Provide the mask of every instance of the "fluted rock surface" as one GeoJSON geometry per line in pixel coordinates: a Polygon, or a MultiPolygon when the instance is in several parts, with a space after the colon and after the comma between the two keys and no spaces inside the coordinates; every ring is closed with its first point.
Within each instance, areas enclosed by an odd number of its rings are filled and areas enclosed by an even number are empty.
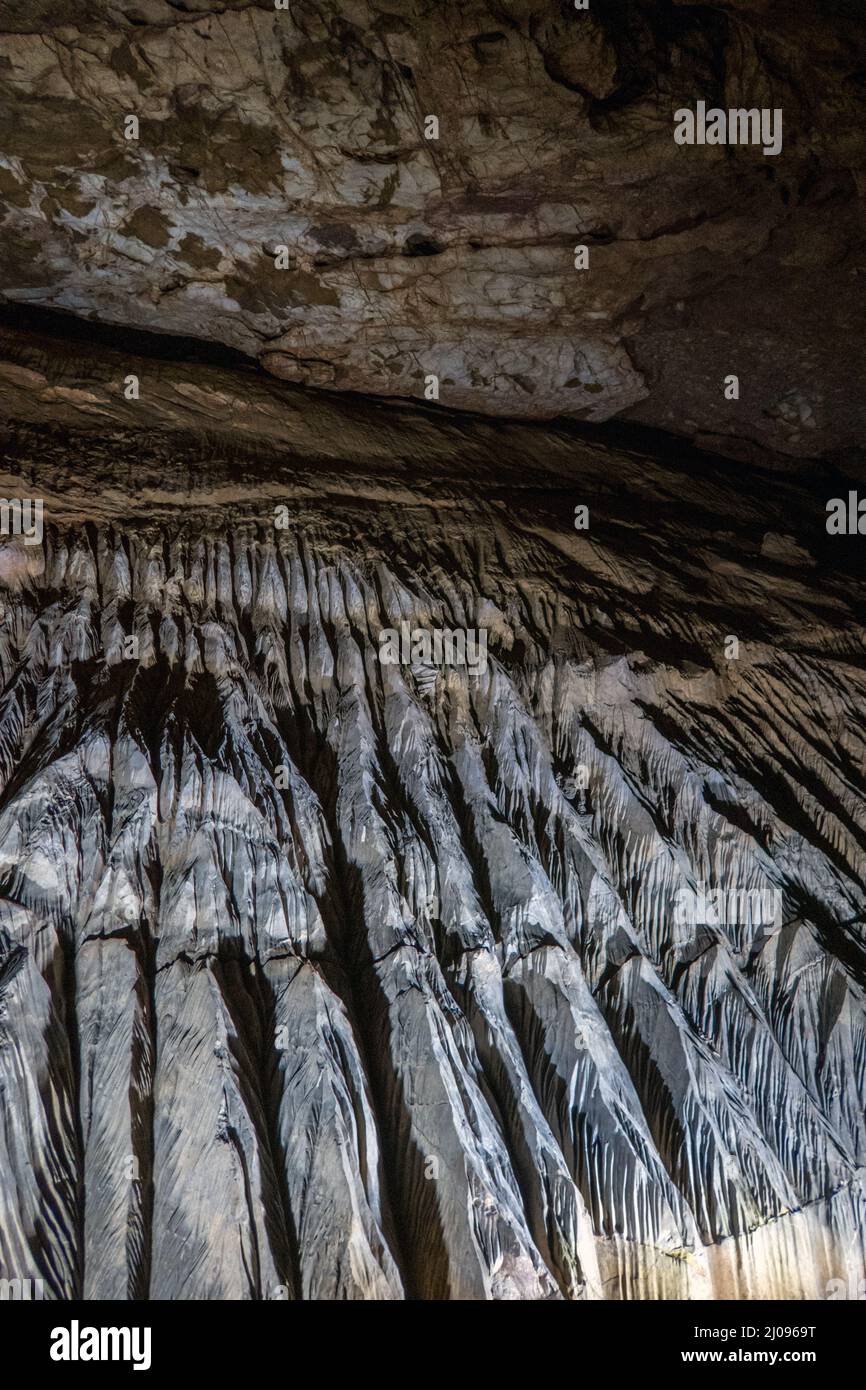
{"type": "MultiPolygon", "coordinates": [[[[713,460],[680,463],[596,445],[563,431],[468,422],[299,398],[278,418],[284,447],[243,457],[215,439],[206,466],[180,434],[130,440],[105,384],[60,385],[48,349],[1,372],[19,412],[2,486],[39,477],[50,520],[43,546],[4,545],[0,658],[0,1277],[42,1278],[52,1298],[558,1299],[821,1296],[828,1279],[863,1275],[866,1078],[864,591],[844,539],[828,545],[822,497],[795,474],[746,475],[713,460]],[[467,628],[488,634],[486,670],[381,661],[381,633],[406,621],[412,629],[467,628]],[[62,412],[101,419],[102,437],[27,424],[29,395],[53,389],[62,412]],[[737,910],[684,916],[678,908],[704,885],[734,896],[737,910]],[[589,531],[574,531],[575,504],[590,504],[589,531]]],[[[154,367],[154,409],[179,412],[226,389],[222,375],[154,367]]],[[[246,395],[264,449],[273,399],[259,386],[246,395]]]]}

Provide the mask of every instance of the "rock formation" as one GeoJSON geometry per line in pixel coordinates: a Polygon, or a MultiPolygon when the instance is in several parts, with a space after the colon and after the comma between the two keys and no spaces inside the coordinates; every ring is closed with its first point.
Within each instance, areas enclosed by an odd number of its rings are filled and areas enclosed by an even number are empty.
{"type": "Polygon", "coordinates": [[[5,214],[0,265],[1,522],[0,597],[0,1280],[39,1280],[49,1299],[665,1299],[822,1297],[829,1281],[866,1278],[866,643],[862,537],[828,534],[826,504],[862,481],[862,398],[851,386],[863,330],[853,192],[864,155],[849,113],[864,73],[848,6],[615,4],[582,17],[565,5],[264,4],[97,0],[0,8],[0,187],[5,214]],[[786,149],[771,168],[752,151],[682,150],[671,140],[670,109],[699,95],[785,106],[786,149]],[[431,631],[484,637],[477,670],[411,643],[431,631]],[[43,508],[29,537],[10,506],[25,497],[43,508]],[[425,371],[440,375],[444,409],[422,403],[425,371]],[[750,383],[739,402],[723,400],[726,370],[750,383]],[[577,240],[590,244],[591,278],[572,265],[577,240]],[[273,247],[286,242],[294,268],[275,273],[273,247]],[[426,113],[440,113],[440,141],[424,142],[426,113]],[[125,114],[138,114],[139,141],[123,140],[125,114]]]}
{"type": "Polygon", "coordinates": [[[806,457],[862,443],[864,420],[861,362],[866,354],[866,267],[860,198],[866,185],[862,116],[866,47],[859,0],[741,0],[696,4],[667,0],[604,0],[579,13],[570,0],[465,0],[447,5],[408,0],[304,0],[277,11],[272,0],[30,0],[0,4],[0,198],[3,251],[0,290],[11,302],[46,306],[117,324],[209,339],[242,350],[283,379],[359,392],[421,398],[428,373],[440,376],[443,403],[484,413],[604,421],[617,413],[743,455],[759,446],[806,457]],[[699,99],[723,107],[782,109],[784,148],[772,159],[750,146],[680,147],[673,140],[674,111],[699,99]],[[738,403],[725,402],[720,384],[731,371],[749,383],[738,403]],[[576,245],[588,247],[591,273],[574,270],[576,245]]]}

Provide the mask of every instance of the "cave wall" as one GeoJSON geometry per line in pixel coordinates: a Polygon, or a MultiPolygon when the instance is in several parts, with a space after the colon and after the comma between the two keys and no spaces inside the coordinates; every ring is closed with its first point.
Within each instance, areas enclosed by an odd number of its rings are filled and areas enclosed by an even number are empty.
{"type": "Polygon", "coordinates": [[[0,291],[9,304],[49,306],[87,319],[212,340],[242,350],[280,378],[321,387],[421,399],[430,373],[439,377],[442,404],[497,415],[605,420],[622,415],[742,456],[766,449],[807,457],[860,445],[863,425],[864,284],[862,107],[866,34],[857,5],[756,0],[698,4],[610,0],[579,13],[571,3],[312,0],[277,10],[270,0],[135,0],[0,6],[0,291]],[[675,110],[699,101],[720,107],[779,109],[784,117],[782,150],[770,158],[755,146],[680,146],[673,140],[675,110]],[[726,400],[722,382],[734,372],[743,383],[739,401],[726,400]],[[588,248],[588,269],[575,270],[575,247],[588,248]],[[426,139],[428,116],[438,119],[438,138],[426,139]]]}
{"type": "Polygon", "coordinates": [[[557,1300],[814,1298],[866,1281],[863,1170],[866,1141],[865,602],[856,487],[863,484],[863,26],[854,5],[773,3],[459,4],[122,0],[0,2],[0,1280],[35,1281],[49,1299],[557,1300]],[[677,145],[673,113],[700,100],[783,111],[782,150],[677,145]],[[474,639],[471,664],[428,645],[431,632],[474,639]],[[840,535],[828,526],[828,502],[854,496],[854,527],[840,535]]]}
{"type": "Polygon", "coordinates": [[[831,1279],[863,1277],[864,1017],[864,591],[852,540],[830,545],[811,475],[769,469],[749,483],[733,461],[657,456],[586,440],[567,427],[505,425],[312,395],[275,417],[275,388],[264,379],[247,389],[248,439],[200,438],[196,412],[228,391],[225,369],[130,360],[173,426],[143,434],[110,417],[110,373],[48,340],[5,355],[6,387],[21,416],[39,393],[57,392],[54,430],[21,418],[7,441],[6,491],[40,477],[49,517],[41,547],[10,539],[2,549],[0,776],[2,1166],[0,1263],[63,1298],[557,1299],[819,1297],[831,1279]],[[423,659],[382,660],[384,632],[483,630],[487,659],[480,671],[423,659]],[[720,911],[681,907],[721,889],[720,911]],[[575,498],[589,502],[589,528],[575,531],[575,498]]]}

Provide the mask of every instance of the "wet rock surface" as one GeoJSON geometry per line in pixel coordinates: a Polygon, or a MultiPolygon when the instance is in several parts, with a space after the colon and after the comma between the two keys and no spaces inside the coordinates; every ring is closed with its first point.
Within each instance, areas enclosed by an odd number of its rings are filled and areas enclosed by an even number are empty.
{"type": "Polygon", "coordinates": [[[530,1300],[815,1298],[866,1279],[866,742],[866,592],[855,504],[863,484],[863,26],[856,5],[771,3],[459,4],[142,0],[0,3],[0,1281],[37,1281],[50,1299],[530,1300]],[[783,111],[782,151],[675,144],[673,111],[699,101],[783,111]],[[853,498],[854,528],[828,530],[827,501],[853,498]],[[439,378],[439,406],[422,401],[429,375],[439,378]]]}
{"type": "Polygon", "coordinates": [[[133,430],[107,354],[5,332],[0,375],[8,415],[2,492],[42,489],[47,517],[44,547],[4,543],[0,669],[0,1275],[43,1279],[51,1298],[551,1299],[820,1297],[830,1278],[863,1277],[865,1046],[864,588],[852,541],[825,533],[828,474],[611,447],[566,428],[516,425],[303,392],[210,365],[125,358],[147,387],[154,429],[133,430]],[[485,631],[486,670],[380,661],[382,631],[401,626],[485,631]],[[250,417],[242,444],[230,384],[250,417]],[[46,391],[57,409],[52,430],[38,418],[46,391]],[[679,910],[716,890],[716,909],[679,910]],[[589,530],[573,529],[577,504],[589,506],[589,530]]]}

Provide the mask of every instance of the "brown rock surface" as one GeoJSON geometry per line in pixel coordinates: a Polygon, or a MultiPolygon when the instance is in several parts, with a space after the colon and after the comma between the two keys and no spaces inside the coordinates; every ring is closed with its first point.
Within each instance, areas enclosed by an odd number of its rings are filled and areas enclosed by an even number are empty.
{"type": "Polygon", "coordinates": [[[866,606],[861,535],[827,532],[827,501],[862,486],[863,190],[863,30],[856,4],[610,0],[579,13],[566,3],[210,3],[206,0],[0,0],[0,1291],[38,1279],[51,1299],[662,1299],[823,1297],[866,1277],[866,606]],[[697,100],[783,109],[784,151],[676,146],[672,112],[697,100]],[[423,649],[386,655],[402,628],[485,640],[479,669],[423,649]],[[423,403],[426,374],[440,377],[440,404],[423,403]],[[721,381],[734,372],[741,398],[725,401],[721,381]],[[590,269],[573,268],[576,243],[589,246],[590,269]]]}
{"type": "Polygon", "coordinates": [[[696,5],[617,0],[579,13],[570,4],[314,0],[277,11],[269,0],[90,2],[0,6],[0,288],[8,301],[63,309],[91,319],[204,339],[242,349],[279,378],[342,390],[421,398],[427,373],[439,376],[442,404],[489,414],[605,420],[619,414],[741,454],[757,446],[806,457],[859,443],[863,433],[864,284],[862,104],[866,47],[857,5],[756,0],[696,5]],[[784,113],[784,148],[777,158],[750,147],[680,147],[673,141],[673,112],[699,99],[722,106],[779,107],[784,113]],[[721,384],[729,372],[741,377],[741,399],[726,402],[721,384]],[[589,246],[590,270],[574,270],[575,245],[589,246]],[[439,140],[424,139],[425,117],[439,119],[439,140]],[[286,245],[290,268],[275,270],[274,248],[286,245]],[[139,139],[123,138],[129,114],[139,117],[139,139]]]}

